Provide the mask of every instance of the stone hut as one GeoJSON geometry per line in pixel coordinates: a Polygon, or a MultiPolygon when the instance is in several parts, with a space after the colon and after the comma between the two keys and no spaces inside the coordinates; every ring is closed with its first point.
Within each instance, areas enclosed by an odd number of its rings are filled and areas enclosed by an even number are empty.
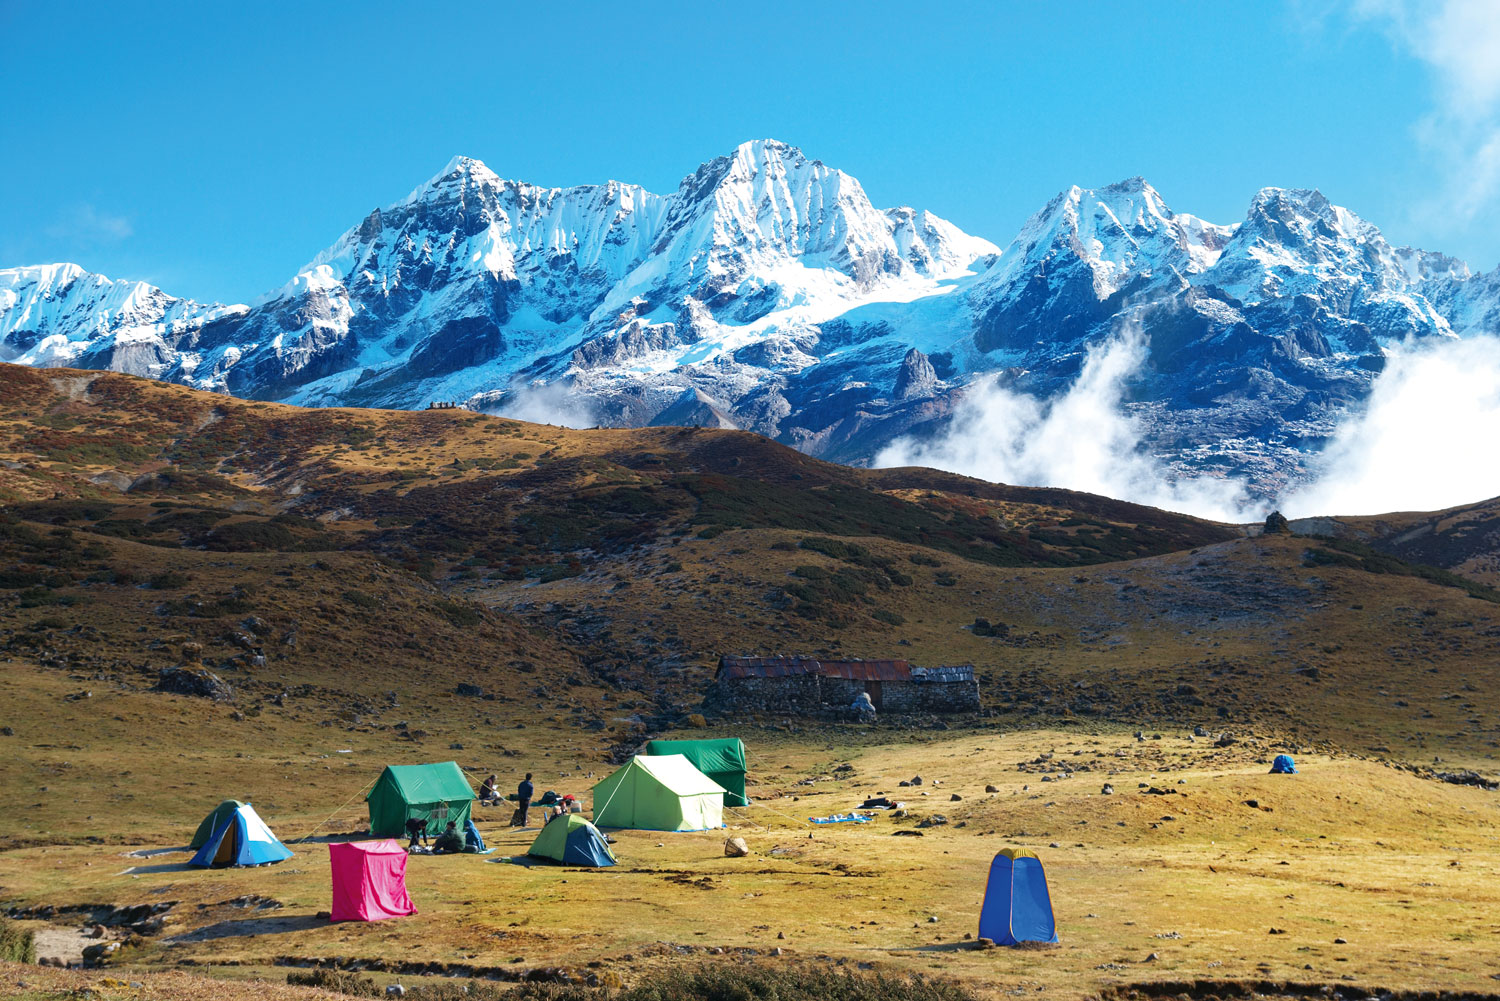
{"type": "Polygon", "coordinates": [[[715,679],[704,699],[704,711],[719,715],[763,713],[799,715],[822,715],[846,710],[861,692],[867,692],[878,712],[895,715],[968,713],[981,711],[978,687],[972,666],[918,668],[903,660],[832,660],[793,656],[761,657],[725,656],[721,660],[715,679]]]}

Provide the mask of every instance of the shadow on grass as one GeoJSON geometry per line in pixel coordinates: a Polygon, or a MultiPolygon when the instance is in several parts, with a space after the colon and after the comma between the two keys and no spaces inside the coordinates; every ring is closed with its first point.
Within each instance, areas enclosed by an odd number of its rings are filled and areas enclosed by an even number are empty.
{"type": "Polygon", "coordinates": [[[223,921],[174,936],[169,941],[176,943],[204,942],[229,938],[261,935],[290,933],[328,927],[330,920],[310,915],[243,919],[223,921]]]}
{"type": "Polygon", "coordinates": [[[142,849],[125,853],[126,858],[153,858],[162,855],[177,853],[190,853],[196,850],[190,847],[176,847],[149,849],[142,849]]]}
{"type": "Polygon", "coordinates": [[[120,875],[138,875],[154,873],[195,871],[201,871],[202,867],[195,867],[186,862],[178,862],[153,865],[139,866],[132,866],[123,871],[120,875]]]}

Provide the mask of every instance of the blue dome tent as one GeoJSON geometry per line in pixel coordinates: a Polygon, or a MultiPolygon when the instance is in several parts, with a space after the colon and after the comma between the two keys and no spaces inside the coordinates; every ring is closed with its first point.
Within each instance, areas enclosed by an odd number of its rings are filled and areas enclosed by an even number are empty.
{"type": "Polygon", "coordinates": [[[1284,754],[1279,754],[1274,758],[1270,771],[1271,774],[1297,774],[1297,769],[1293,759],[1290,755],[1284,754]]]}
{"type": "Polygon", "coordinates": [[[293,853],[284,846],[261,819],[249,802],[239,806],[221,820],[188,864],[201,867],[251,866],[279,862],[292,857],[293,853]]]}
{"type": "Polygon", "coordinates": [[[980,918],[978,935],[1001,945],[1014,945],[1024,942],[1056,943],[1058,939],[1044,871],[1039,858],[1030,850],[1006,848],[992,860],[980,918]]]}

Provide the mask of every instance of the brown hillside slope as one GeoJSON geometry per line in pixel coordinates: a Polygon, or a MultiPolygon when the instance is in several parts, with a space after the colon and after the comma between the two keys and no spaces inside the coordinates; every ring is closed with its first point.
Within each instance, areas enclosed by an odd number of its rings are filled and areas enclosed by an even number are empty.
{"type": "Polygon", "coordinates": [[[1408,512],[1372,516],[1305,519],[1293,524],[1299,530],[1357,540],[1406,560],[1452,570],[1493,586],[1500,586],[1500,497],[1435,512],[1408,512]]]}
{"type": "Polygon", "coordinates": [[[1272,725],[1311,739],[1337,738],[1370,753],[1420,757],[1430,744],[1483,758],[1496,738],[1483,706],[1500,649],[1492,592],[1467,582],[1343,552],[1318,539],[1284,536],[1248,539],[1237,529],[1085,494],[994,485],[929,470],[857,470],[820,462],[751,434],[674,428],[574,431],[454,411],[307,410],[222,397],[121,375],[0,366],[0,488],[7,500],[0,620],[8,650],[31,661],[149,683],[186,638],[201,644],[208,664],[237,673],[257,645],[268,658],[246,689],[314,685],[330,706],[380,693],[414,673],[438,691],[466,681],[562,718],[620,733],[631,715],[667,720],[694,708],[721,653],[792,651],[976,664],[987,703],[999,712],[1230,726],[1272,725]],[[632,713],[606,713],[596,694],[615,691],[632,713]]]}

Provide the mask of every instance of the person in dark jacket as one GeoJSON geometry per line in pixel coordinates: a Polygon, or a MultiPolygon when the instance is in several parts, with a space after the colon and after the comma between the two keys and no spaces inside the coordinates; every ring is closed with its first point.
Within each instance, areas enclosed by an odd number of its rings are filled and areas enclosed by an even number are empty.
{"type": "Polygon", "coordinates": [[[527,816],[530,803],[534,794],[534,787],[532,781],[532,773],[527,772],[522,782],[517,787],[517,813],[519,820],[519,826],[525,827],[527,823],[527,816]]]}
{"type": "Polygon", "coordinates": [[[405,830],[410,840],[408,848],[415,848],[420,844],[425,843],[426,837],[426,831],[429,817],[410,817],[405,824],[405,830]]]}
{"type": "Polygon", "coordinates": [[[434,853],[456,853],[464,851],[464,840],[457,830],[455,822],[450,821],[443,832],[438,836],[433,845],[434,853]]]}

